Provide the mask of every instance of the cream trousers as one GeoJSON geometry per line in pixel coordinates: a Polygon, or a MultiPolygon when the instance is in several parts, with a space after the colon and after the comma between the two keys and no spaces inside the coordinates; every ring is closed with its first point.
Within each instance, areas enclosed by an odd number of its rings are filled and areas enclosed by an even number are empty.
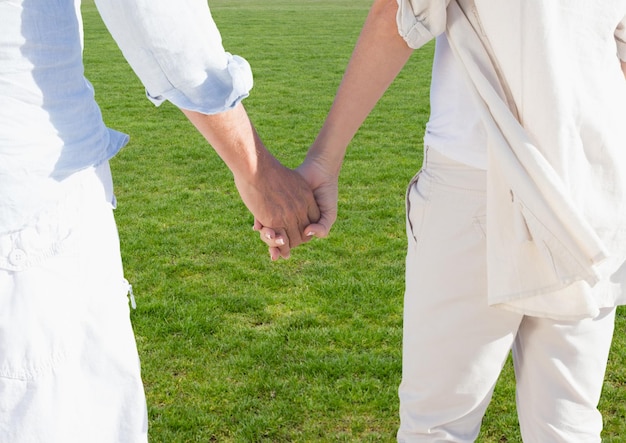
{"type": "Polygon", "coordinates": [[[429,148],[426,153],[423,167],[410,184],[407,194],[407,225],[408,243],[404,316],[402,381],[399,389],[401,425],[398,434],[398,442],[472,442],[477,438],[482,418],[490,401],[496,381],[512,349],[516,377],[516,401],[522,436],[526,443],[553,443],[600,442],[602,418],[597,408],[613,333],[615,309],[603,309],[597,318],[571,322],[531,317],[488,306],[486,293],[485,188],[485,172],[453,161],[429,148]]]}

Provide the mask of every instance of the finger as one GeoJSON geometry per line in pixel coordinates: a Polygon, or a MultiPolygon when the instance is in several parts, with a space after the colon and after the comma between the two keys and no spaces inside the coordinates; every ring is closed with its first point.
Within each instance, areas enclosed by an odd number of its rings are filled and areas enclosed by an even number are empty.
{"type": "Polygon", "coordinates": [[[288,227],[286,231],[290,247],[294,248],[299,245],[307,242],[311,240],[311,236],[306,235],[305,229],[313,224],[319,223],[320,217],[320,212],[316,205],[314,206],[310,206],[308,210],[309,216],[305,219],[299,220],[299,223],[288,227]]]}
{"type": "Polygon", "coordinates": [[[276,231],[270,228],[262,227],[259,231],[262,242],[263,240],[269,247],[269,251],[272,261],[278,260],[280,258],[284,258],[286,259],[290,257],[290,249],[289,239],[283,229],[277,230],[276,231]]]}
{"type": "Polygon", "coordinates": [[[266,227],[262,227],[259,229],[257,229],[260,235],[261,240],[265,242],[269,247],[282,247],[288,244],[288,240],[287,242],[284,234],[277,234],[276,231],[271,228],[266,227]]]}
{"type": "Polygon", "coordinates": [[[336,210],[330,209],[329,210],[323,211],[320,218],[318,222],[310,224],[304,231],[306,236],[313,236],[321,238],[324,238],[328,236],[333,225],[337,218],[337,214],[336,210]]]}
{"type": "Polygon", "coordinates": [[[270,257],[272,261],[275,261],[279,259],[281,255],[280,256],[280,251],[278,248],[274,247],[270,247],[269,250],[270,257]]]}
{"type": "Polygon", "coordinates": [[[281,258],[288,259],[290,255],[291,244],[290,239],[284,229],[276,229],[275,234],[273,240],[275,244],[274,248],[278,249],[279,254],[281,258]]]}
{"type": "Polygon", "coordinates": [[[286,234],[287,237],[289,241],[289,245],[292,247],[296,247],[302,243],[302,236],[300,232],[299,231],[299,227],[297,226],[296,225],[295,229],[287,229],[286,234]]]}
{"type": "Polygon", "coordinates": [[[321,223],[315,223],[307,226],[304,231],[306,238],[310,240],[313,237],[324,238],[328,236],[330,229],[331,228],[321,223]]]}
{"type": "MultiPolygon", "coordinates": [[[[316,203],[308,207],[308,219],[305,224],[301,224],[300,228],[299,237],[302,243],[305,243],[309,241],[313,238],[314,234],[309,228],[312,226],[319,224],[321,216],[320,210],[316,203]]],[[[321,231],[321,228],[316,230],[321,231]]]]}
{"type": "Polygon", "coordinates": [[[319,207],[314,197],[308,202],[307,214],[309,221],[314,223],[319,221],[322,215],[319,207]]]}
{"type": "Polygon", "coordinates": [[[287,259],[290,258],[290,252],[282,252],[277,248],[269,248],[270,257],[272,261],[275,261],[281,258],[287,259]]]}

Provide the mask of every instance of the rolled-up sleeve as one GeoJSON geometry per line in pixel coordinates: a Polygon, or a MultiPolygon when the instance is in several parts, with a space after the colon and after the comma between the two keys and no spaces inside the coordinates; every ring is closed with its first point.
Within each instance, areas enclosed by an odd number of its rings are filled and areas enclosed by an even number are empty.
{"type": "Polygon", "coordinates": [[[617,45],[618,56],[622,61],[626,62],[626,15],[619,24],[615,32],[615,37],[617,45]]]}
{"type": "Polygon", "coordinates": [[[416,49],[422,46],[426,43],[445,31],[447,17],[446,12],[447,6],[450,0],[397,0],[398,4],[397,22],[400,35],[403,37],[409,47],[416,49]]]}
{"type": "Polygon", "coordinates": [[[167,100],[181,108],[208,114],[215,114],[232,108],[248,95],[253,83],[251,70],[247,60],[224,51],[220,34],[212,17],[206,0],[96,0],[97,7],[107,27],[127,60],[144,85],[148,98],[158,105],[167,100]]]}

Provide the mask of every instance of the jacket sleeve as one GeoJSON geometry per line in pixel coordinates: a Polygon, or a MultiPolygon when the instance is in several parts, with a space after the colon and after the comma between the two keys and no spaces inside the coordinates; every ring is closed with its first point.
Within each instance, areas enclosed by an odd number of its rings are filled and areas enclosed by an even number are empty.
{"type": "Polygon", "coordinates": [[[232,55],[224,50],[220,33],[212,17],[206,0],[96,0],[97,7],[107,27],[127,60],[145,87],[148,98],[158,105],[167,100],[181,108],[208,114],[215,114],[232,108],[248,94],[253,82],[250,66],[243,58],[232,55]]]}
{"type": "Polygon", "coordinates": [[[399,9],[398,7],[397,21],[399,33],[404,39],[409,47],[416,49],[422,46],[432,39],[445,31],[447,16],[446,10],[450,0],[397,0],[399,9]]]}

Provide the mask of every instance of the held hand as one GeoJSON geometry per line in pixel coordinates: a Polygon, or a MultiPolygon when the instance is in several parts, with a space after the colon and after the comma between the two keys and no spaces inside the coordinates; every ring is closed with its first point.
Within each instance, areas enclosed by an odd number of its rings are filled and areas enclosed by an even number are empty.
{"type": "Polygon", "coordinates": [[[313,236],[321,238],[327,237],[333,224],[337,220],[338,206],[338,176],[329,172],[320,164],[314,160],[307,158],[297,169],[313,191],[320,213],[319,220],[307,226],[304,231],[305,236],[313,236]]]}
{"type": "MultiPolygon", "coordinates": [[[[337,177],[324,171],[322,167],[313,161],[307,160],[296,170],[302,176],[312,189],[321,214],[319,220],[306,226],[303,232],[304,238],[310,238],[314,236],[322,238],[328,236],[330,230],[337,217],[337,210],[338,192],[337,177]]],[[[262,240],[268,245],[271,259],[276,260],[280,257],[287,258],[289,257],[284,255],[285,247],[294,247],[280,230],[272,229],[255,218],[254,230],[259,232],[262,240]]]]}
{"type": "Polygon", "coordinates": [[[258,179],[253,183],[235,178],[235,182],[243,201],[255,217],[255,231],[265,227],[271,227],[271,234],[267,235],[267,230],[262,233],[262,238],[270,247],[270,254],[273,260],[283,257],[288,258],[290,254],[290,249],[304,242],[309,241],[311,237],[304,235],[305,228],[319,220],[320,213],[313,194],[309,186],[299,173],[283,166],[278,161],[274,161],[270,164],[266,164],[258,179]]]}
{"type": "Polygon", "coordinates": [[[279,244],[274,237],[274,244],[269,246],[279,248],[273,252],[278,256],[289,257],[289,249],[309,240],[303,233],[305,227],[318,221],[320,214],[312,191],[301,175],[294,171],[285,167],[267,150],[251,122],[242,104],[238,103],[233,109],[211,115],[183,109],[180,109],[213,147],[233,173],[236,186],[243,201],[260,225],[273,228],[282,240],[283,244],[279,244]]]}

